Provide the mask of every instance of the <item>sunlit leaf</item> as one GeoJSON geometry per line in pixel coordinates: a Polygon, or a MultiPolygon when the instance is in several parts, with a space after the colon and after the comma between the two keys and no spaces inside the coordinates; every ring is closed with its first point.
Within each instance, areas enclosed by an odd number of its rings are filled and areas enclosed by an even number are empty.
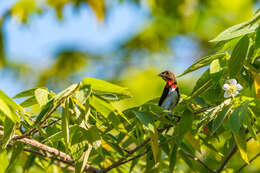
{"type": "Polygon", "coordinates": [[[13,136],[15,132],[15,124],[12,120],[7,117],[5,118],[4,127],[4,135],[2,139],[2,148],[5,148],[6,147],[13,136]]]}
{"type": "Polygon", "coordinates": [[[238,134],[234,134],[234,138],[240,153],[242,159],[248,164],[249,164],[249,162],[247,154],[247,147],[246,138],[247,140],[246,136],[245,131],[242,127],[242,130],[241,128],[238,134]]]}
{"type": "Polygon", "coordinates": [[[187,69],[180,75],[177,77],[180,77],[188,73],[192,72],[208,65],[214,60],[217,59],[224,57],[227,54],[223,53],[216,53],[218,54],[214,54],[203,58],[199,60],[192,65],[187,69]]]}
{"type": "Polygon", "coordinates": [[[37,101],[41,107],[45,105],[48,101],[49,100],[48,97],[49,93],[48,91],[44,89],[39,88],[35,90],[35,97],[37,101]]]}
{"type": "Polygon", "coordinates": [[[159,145],[158,140],[159,142],[158,133],[158,132],[155,126],[154,127],[154,132],[150,132],[151,138],[151,146],[154,158],[154,161],[157,162],[158,162],[159,155],[160,149],[159,150],[159,145]]]}
{"type": "Polygon", "coordinates": [[[212,74],[217,73],[222,70],[219,59],[216,59],[212,61],[210,65],[210,73],[212,74]]]}
{"type": "Polygon", "coordinates": [[[20,105],[25,108],[28,107],[32,106],[38,103],[35,97],[36,96],[31,96],[33,97],[30,97],[22,102],[20,105]]]}
{"type": "Polygon", "coordinates": [[[65,106],[62,111],[62,130],[65,142],[66,149],[68,152],[68,150],[70,146],[69,143],[70,145],[69,136],[69,109],[68,100],[65,101],[65,106]]]}
{"type": "Polygon", "coordinates": [[[90,6],[94,12],[96,16],[98,19],[98,20],[103,21],[105,16],[105,1],[103,0],[97,0],[99,1],[95,0],[89,0],[87,1],[90,6]]]}
{"type": "Polygon", "coordinates": [[[243,22],[245,23],[238,24],[231,27],[227,29],[221,33],[215,38],[212,40],[209,41],[214,42],[220,41],[232,39],[237,37],[245,35],[250,33],[255,32],[256,29],[259,25],[259,23],[249,24],[247,22],[243,22]]]}
{"type": "Polygon", "coordinates": [[[0,99],[1,99],[9,106],[16,111],[16,110],[22,112],[24,112],[24,110],[20,105],[15,102],[9,97],[1,90],[0,91],[0,99]]]}
{"type": "Polygon", "coordinates": [[[85,85],[90,85],[92,89],[100,92],[106,93],[110,93],[125,97],[131,97],[131,95],[127,88],[124,88],[114,84],[98,79],[92,78],[86,78],[82,80],[83,87],[85,85]]]}
{"type": "Polygon", "coordinates": [[[33,89],[26,90],[19,93],[12,98],[17,98],[26,97],[33,96],[35,94],[35,90],[39,88],[31,88],[33,89]]]}
{"type": "Polygon", "coordinates": [[[15,122],[19,121],[19,117],[6,103],[0,99],[0,110],[4,115],[8,117],[14,122],[15,122]]]}

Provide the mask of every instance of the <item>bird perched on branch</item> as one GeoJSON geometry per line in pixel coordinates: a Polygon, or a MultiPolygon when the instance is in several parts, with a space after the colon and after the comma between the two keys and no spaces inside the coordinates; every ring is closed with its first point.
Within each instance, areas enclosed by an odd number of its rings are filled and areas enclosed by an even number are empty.
{"type": "Polygon", "coordinates": [[[178,103],[180,98],[179,88],[178,90],[177,82],[175,76],[173,72],[169,70],[167,70],[162,72],[158,75],[163,78],[162,79],[166,81],[166,87],[165,85],[161,98],[160,96],[159,104],[163,109],[171,111],[178,103]]]}

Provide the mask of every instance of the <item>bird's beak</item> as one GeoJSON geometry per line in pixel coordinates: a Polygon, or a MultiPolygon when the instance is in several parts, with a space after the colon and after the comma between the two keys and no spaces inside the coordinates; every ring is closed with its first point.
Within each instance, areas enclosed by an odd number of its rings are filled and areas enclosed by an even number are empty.
{"type": "Polygon", "coordinates": [[[162,73],[159,73],[158,76],[163,77],[162,73]]]}

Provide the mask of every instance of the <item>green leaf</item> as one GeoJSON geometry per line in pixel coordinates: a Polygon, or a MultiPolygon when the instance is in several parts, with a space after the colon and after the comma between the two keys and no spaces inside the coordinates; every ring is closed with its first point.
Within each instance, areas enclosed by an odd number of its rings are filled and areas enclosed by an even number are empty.
{"type": "Polygon", "coordinates": [[[40,122],[43,118],[44,117],[51,111],[54,105],[54,99],[51,99],[48,103],[44,105],[39,115],[38,115],[36,120],[33,126],[36,127],[40,122]]]}
{"type": "Polygon", "coordinates": [[[255,32],[256,29],[259,25],[259,23],[257,22],[253,24],[248,24],[248,22],[243,22],[245,23],[238,24],[231,27],[227,29],[221,33],[215,38],[212,40],[209,41],[212,42],[217,42],[225,40],[228,40],[245,35],[250,33],[255,32]]]}
{"type": "Polygon", "coordinates": [[[53,98],[55,102],[59,102],[61,101],[73,93],[76,92],[79,86],[79,84],[73,84],[71,85],[67,88],[59,93],[53,98]]]}
{"type": "Polygon", "coordinates": [[[131,95],[127,88],[124,88],[114,84],[98,79],[92,78],[84,78],[82,82],[83,86],[86,85],[90,85],[93,90],[98,91],[105,93],[109,93],[116,94],[120,96],[126,97],[127,98],[131,97],[131,95]]]}
{"type": "Polygon", "coordinates": [[[106,118],[108,118],[109,115],[115,112],[114,111],[114,110],[111,105],[103,100],[93,96],[93,97],[90,98],[90,104],[93,108],[99,112],[106,118]]]}
{"type": "Polygon", "coordinates": [[[0,91],[0,99],[1,99],[10,107],[16,111],[16,110],[22,112],[24,112],[24,110],[20,105],[15,102],[9,97],[1,90],[0,91]]]}
{"type": "Polygon", "coordinates": [[[13,169],[15,165],[17,160],[18,160],[20,153],[23,151],[24,145],[22,142],[15,142],[14,146],[11,148],[13,148],[12,155],[7,168],[6,167],[5,173],[9,173],[16,172],[13,169]]]}
{"type": "Polygon", "coordinates": [[[5,118],[4,127],[4,134],[2,140],[2,148],[6,148],[7,145],[13,136],[15,132],[15,124],[12,120],[7,117],[5,118]]]}
{"type": "Polygon", "coordinates": [[[136,116],[145,127],[154,133],[155,133],[154,128],[154,120],[153,115],[150,114],[146,112],[134,111],[133,111],[136,116]]]}
{"type": "Polygon", "coordinates": [[[120,115],[123,118],[129,123],[129,122],[125,115],[118,109],[110,103],[103,100],[97,97],[93,96],[94,97],[90,97],[90,105],[103,115],[104,117],[108,118],[110,114],[120,115]]]}
{"type": "Polygon", "coordinates": [[[37,101],[41,107],[45,105],[45,103],[46,105],[49,99],[48,98],[49,93],[48,91],[44,89],[39,88],[35,90],[35,97],[37,101]]]}
{"type": "Polygon", "coordinates": [[[238,134],[234,134],[234,138],[240,153],[242,159],[248,164],[249,164],[249,162],[247,154],[247,145],[246,141],[247,137],[246,139],[245,129],[241,128],[238,134]]]}
{"type": "Polygon", "coordinates": [[[233,111],[230,116],[229,121],[229,125],[231,129],[234,134],[238,133],[243,121],[246,114],[247,113],[248,105],[248,103],[250,102],[246,101],[234,110],[233,111]]]}
{"type": "Polygon", "coordinates": [[[179,153],[182,158],[189,168],[190,167],[193,171],[194,169],[194,167],[192,161],[190,160],[188,156],[186,156],[185,151],[181,150],[179,150],[179,153]]]}
{"type": "Polygon", "coordinates": [[[91,88],[90,86],[86,86],[86,87],[81,88],[77,91],[76,91],[74,95],[77,100],[83,105],[84,105],[86,101],[89,97],[91,93],[91,88]]]}
{"type": "Polygon", "coordinates": [[[174,172],[174,168],[176,164],[177,159],[177,155],[178,147],[176,144],[174,144],[172,149],[170,153],[170,157],[169,160],[170,164],[169,165],[169,169],[170,173],[173,173],[174,172]]]}
{"type": "Polygon", "coordinates": [[[212,61],[210,65],[210,74],[218,73],[218,72],[222,70],[219,59],[216,59],[212,61]]]}
{"type": "Polygon", "coordinates": [[[39,89],[37,88],[33,88],[25,91],[23,91],[14,96],[13,98],[17,98],[26,97],[33,96],[35,92],[36,89],[39,89]]]}
{"type": "Polygon", "coordinates": [[[255,44],[255,50],[257,51],[260,47],[260,27],[258,27],[256,31],[255,44]]]}
{"type": "Polygon", "coordinates": [[[0,110],[4,115],[8,117],[14,122],[18,122],[19,120],[19,116],[7,105],[4,101],[0,99],[0,110]]]}
{"type": "Polygon", "coordinates": [[[179,123],[176,128],[176,140],[177,144],[180,144],[182,141],[185,134],[190,130],[191,130],[192,125],[194,117],[193,113],[187,109],[186,109],[183,114],[179,123]]]}
{"type": "Polygon", "coordinates": [[[217,116],[213,121],[213,126],[211,130],[212,132],[212,134],[216,132],[216,131],[221,125],[223,121],[230,111],[230,109],[232,105],[233,104],[228,104],[230,105],[225,105],[220,112],[219,111],[217,116]]]}
{"type": "Polygon", "coordinates": [[[70,145],[69,136],[69,108],[68,101],[69,101],[68,98],[65,102],[65,106],[62,110],[62,130],[65,142],[66,150],[67,152],[70,146],[69,143],[70,145]]]}
{"type": "Polygon", "coordinates": [[[22,102],[21,105],[22,106],[25,108],[28,107],[32,106],[38,103],[35,97],[36,96],[31,96],[33,97],[30,97],[22,102]]]}
{"type": "Polygon", "coordinates": [[[194,71],[206,66],[210,64],[213,60],[221,58],[227,55],[225,54],[227,53],[219,53],[211,55],[210,55],[203,58],[199,60],[192,65],[187,69],[180,75],[177,77],[180,77],[186,74],[194,71]]]}
{"type": "Polygon", "coordinates": [[[235,47],[231,55],[229,62],[230,77],[235,77],[240,71],[243,65],[243,63],[246,57],[248,51],[249,43],[249,38],[247,36],[243,36],[245,37],[241,38],[235,47]]]}
{"type": "Polygon", "coordinates": [[[159,145],[158,141],[159,141],[157,128],[154,126],[154,130],[153,130],[154,132],[151,131],[150,133],[151,137],[151,141],[149,142],[151,142],[151,146],[154,158],[155,163],[159,161],[159,151],[160,153],[159,145]]]}
{"type": "Polygon", "coordinates": [[[213,81],[210,75],[209,70],[210,69],[206,70],[198,80],[196,83],[194,88],[192,92],[192,96],[191,97],[193,98],[201,94],[206,91],[213,86],[213,81]]]}
{"type": "Polygon", "coordinates": [[[92,148],[92,144],[91,146],[89,143],[87,151],[84,152],[81,156],[76,162],[75,167],[76,168],[75,172],[78,173],[84,172],[84,169],[87,163],[88,159],[93,147],[92,148]]]}

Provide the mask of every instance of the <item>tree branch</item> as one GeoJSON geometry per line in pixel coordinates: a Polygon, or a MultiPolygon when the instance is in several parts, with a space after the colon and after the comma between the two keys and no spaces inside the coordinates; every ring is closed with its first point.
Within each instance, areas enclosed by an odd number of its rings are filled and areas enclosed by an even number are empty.
{"type": "Polygon", "coordinates": [[[209,172],[214,173],[216,172],[210,168],[201,160],[197,157],[196,157],[189,153],[183,150],[182,150],[185,155],[189,157],[195,161],[199,162],[202,166],[206,168],[209,172]]]}
{"type": "MultiPolygon", "coordinates": [[[[72,157],[63,152],[58,150],[58,149],[45,145],[33,139],[26,138],[18,139],[16,138],[16,141],[19,141],[30,146],[35,147],[43,151],[43,152],[36,151],[31,149],[25,149],[25,151],[34,153],[35,154],[40,155],[44,157],[48,157],[48,158],[57,160],[64,163],[74,166],[74,161],[72,157]]],[[[87,164],[86,165],[84,170],[88,172],[91,172],[89,171],[96,173],[103,172],[103,169],[99,169],[87,164]]],[[[0,136],[4,136],[4,132],[0,130],[0,136]]],[[[15,139],[18,135],[14,135],[13,139],[15,139]]]]}
{"type": "MultiPolygon", "coordinates": [[[[223,161],[220,166],[216,171],[216,173],[219,173],[223,170],[225,166],[234,154],[235,154],[237,150],[237,146],[235,143],[234,145],[227,156],[226,157],[223,161]]],[[[246,142],[247,140],[247,142],[251,140],[253,137],[248,137],[250,138],[247,138],[246,142]]],[[[256,133],[256,134],[260,133],[260,131],[259,129],[256,133]]],[[[248,131],[247,132],[248,134],[248,131]]]]}
{"type": "MultiPolygon", "coordinates": [[[[245,164],[236,171],[235,172],[235,173],[239,173],[242,169],[246,167],[248,164],[245,163],[245,164]]],[[[249,162],[249,163],[253,162],[256,158],[260,156],[260,153],[256,154],[249,162]]]]}

